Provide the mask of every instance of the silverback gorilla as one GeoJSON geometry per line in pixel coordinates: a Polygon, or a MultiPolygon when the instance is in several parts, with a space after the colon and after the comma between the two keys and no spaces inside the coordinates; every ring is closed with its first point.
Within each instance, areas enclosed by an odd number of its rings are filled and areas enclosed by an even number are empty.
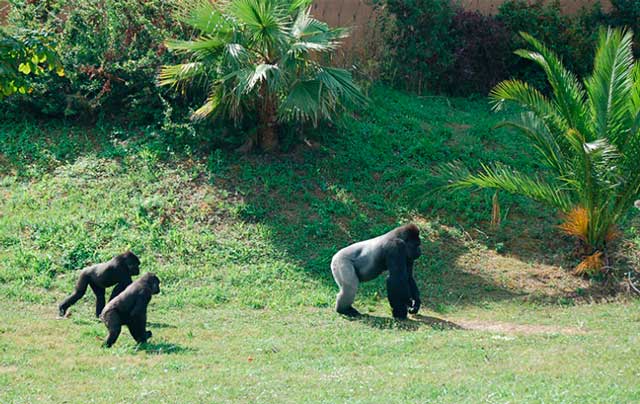
{"type": "Polygon", "coordinates": [[[153,294],[157,294],[161,291],[159,287],[160,282],[157,276],[153,273],[148,272],[143,275],[129,286],[121,293],[107,304],[100,317],[105,324],[108,330],[108,335],[104,345],[111,347],[116,341],[121,331],[121,326],[126,325],[134,339],[139,343],[143,343],[152,336],[151,331],[146,330],[147,307],[153,294]]]}
{"type": "Polygon", "coordinates": [[[105,288],[116,285],[111,294],[110,301],[123,291],[132,281],[132,276],[139,274],[139,268],[140,262],[137,256],[131,250],[114,257],[109,261],[84,268],[81,272],[73,294],[66,298],[59,306],[59,316],[64,317],[69,307],[77,302],[85,293],[88,285],[90,286],[96,297],[96,317],[99,317],[105,305],[105,288]]]}
{"type": "Polygon", "coordinates": [[[417,286],[413,276],[413,262],[421,255],[420,246],[419,230],[415,224],[407,224],[380,236],[353,244],[341,250],[332,257],[331,267],[333,276],[340,289],[337,296],[336,307],[336,312],[349,316],[357,316],[361,314],[352,305],[354,301],[359,283],[371,280],[379,276],[383,271],[388,270],[387,287],[388,299],[392,309],[393,317],[405,320],[407,312],[414,314],[418,312],[421,303],[417,286]]]}

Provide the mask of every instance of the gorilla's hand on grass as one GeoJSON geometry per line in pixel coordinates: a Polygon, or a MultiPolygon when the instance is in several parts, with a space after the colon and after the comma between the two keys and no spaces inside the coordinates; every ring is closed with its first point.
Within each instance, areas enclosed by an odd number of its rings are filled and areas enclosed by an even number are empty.
{"type": "Polygon", "coordinates": [[[411,314],[417,314],[420,308],[421,303],[420,299],[410,299],[410,305],[408,311],[411,314]]]}

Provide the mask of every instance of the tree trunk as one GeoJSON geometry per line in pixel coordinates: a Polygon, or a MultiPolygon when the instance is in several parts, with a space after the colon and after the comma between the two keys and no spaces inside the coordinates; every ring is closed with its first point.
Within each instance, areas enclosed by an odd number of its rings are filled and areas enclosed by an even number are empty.
{"type": "Polygon", "coordinates": [[[259,124],[257,136],[259,146],[263,151],[270,152],[278,150],[279,140],[277,129],[277,113],[276,96],[269,94],[266,83],[263,83],[260,92],[262,100],[259,115],[259,124]]]}

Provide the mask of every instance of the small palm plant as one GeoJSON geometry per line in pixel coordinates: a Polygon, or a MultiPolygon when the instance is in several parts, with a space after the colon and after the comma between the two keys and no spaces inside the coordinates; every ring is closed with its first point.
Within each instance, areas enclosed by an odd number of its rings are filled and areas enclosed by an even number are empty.
{"type": "Polygon", "coordinates": [[[216,113],[232,118],[238,123],[248,112],[256,112],[258,145],[265,150],[272,150],[278,147],[278,123],[286,121],[311,121],[315,125],[320,119],[331,118],[343,103],[364,103],[365,99],[347,70],[324,66],[320,62],[322,54],[332,52],[347,35],[347,29],[332,28],[310,16],[309,0],[225,0],[213,2],[209,0],[182,1],[178,12],[180,19],[200,33],[199,37],[188,41],[168,40],[166,44],[169,49],[186,54],[191,59],[185,63],[163,67],[159,75],[159,84],[171,86],[183,92],[185,84],[199,81],[208,86],[208,97],[205,103],[193,113],[192,118],[198,120],[216,113]]]}
{"type": "Polygon", "coordinates": [[[499,110],[507,104],[516,104],[525,110],[517,120],[503,124],[516,129],[534,146],[537,158],[548,170],[539,176],[528,176],[505,166],[484,164],[480,173],[472,174],[467,171],[448,170],[456,177],[448,187],[453,188],[476,187],[497,189],[526,196],[556,208],[564,213],[565,221],[560,227],[565,233],[578,237],[586,248],[584,260],[576,267],[576,273],[592,275],[604,271],[608,267],[607,244],[618,236],[616,225],[632,206],[640,191],[640,64],[632,57],[632,32],[618,29],[602,29],[599,35],[593,73],[582,82],[564,67],[562,61],[545,46],[529,35],[520,34],[534,50],[518,50],[517,54],[540,65],[546,74],[551,90],[549,98],[523,81],[507,80],[497,85],[489,95],[495,110],[499,110]]]}

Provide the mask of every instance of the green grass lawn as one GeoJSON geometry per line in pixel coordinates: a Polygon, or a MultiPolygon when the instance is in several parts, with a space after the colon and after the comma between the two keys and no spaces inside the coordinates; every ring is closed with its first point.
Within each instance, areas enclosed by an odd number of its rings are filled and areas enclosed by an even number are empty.
{"type": "MultiPolygon", "coordinates": [[[[525,199],[500,194],[502,224],[496,229],[490,228],[492,192],[429,195],[417,205],[408,202],[397,189],[425,179],[427,188],[438,184],[427,174],[439,164],[457,159],[473,168],[483,161],[504,161],[527,173],[539,169],[519,139],[509,131],[492,129],[504,116],[491,113],[484,100],[417,98],[380,88],[373,90],[370,109],[313,132],[308,140],[276,156],[234,154],[206,136],[170,135],[148,128],[85,127],[58,123],[0,122],[0,403],[67,402],[406,402],[636,402],[640,400],[639,302],[622,297],[607,297],[599,284],[571,276],[573,243],[556,233],[557,215],[525,199]],[[368,315],[354,322],[336,315],[332,308],[337,288],[328,269],[332,255],[346,244],[379,234],[410,220],[422,228],[425,254],[415,268],[424,303],[423,315],[402,323],[390,319],[383,278],[361,286],[355,306],[368,315]],[[94,298],[89,291],[64,320],[55,319],[57,303],[71,291],[80,267],[107,259],[129,247],[141,257],[143,271],[156,271],[162,282],[162,293],[153,299],[148,311],[153,340],[138,348],[125,330],[112,350],[100,348],[107,329],[92,316],[94,298]]],[[[637,265],[637,219],[630,213],[617,256],[621,265],[637,265]]]]}

